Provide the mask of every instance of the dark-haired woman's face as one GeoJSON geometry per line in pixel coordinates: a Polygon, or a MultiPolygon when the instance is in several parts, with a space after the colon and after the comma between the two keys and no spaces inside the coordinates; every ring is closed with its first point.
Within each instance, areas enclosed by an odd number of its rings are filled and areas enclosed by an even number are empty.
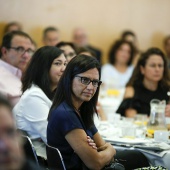
{"type": "Polygon", "coordinates": [[[125,64],[127,64],[130,58],[130,56],[131,50],[129,45],[127,44],[122,44],[119,48],[116,53],[116,57],[115,55],[116,59],[116,63],[125,64]]]}
{"type": "Polygon", "coordinates": [[[64,51],[64,55],[66,56],[68,62],[74,57],[76,56],[75,50],[70,46],[68,45],[66,45],[59,48],[64,51]]]}
{"type": "Polygon", "coordinates": [[[149,81],[156,82],[160,81],[163,77],[164,67],[164,62],[161,56],[154,54],[150,56],[146,61],[146,63],[144,67],[142,65],[140,69],[141,69],[141,73],[144,75],[144,79],[149,81]]]}
{"type": "Polygon", "coordinates": [[[85,101],[89,101],[94,95],[97,89],[97,87],[96,85],[99,84],[95,82],[97,82],[99,81],[99,73],[96,67],[85,72],[79,74],[74,77],[72,85],[72,89],[73,95],[72,94],[73,105],[76,107],[77,104],[79,104],[79,106],[85,101]],[[96,84],[95,86],[91,81],[88,85],[84,84],[86,83],[89,78],[92,82],[93,80],[96,84]],[[82,77],[84,78],[81,78],[82,77]]]}
{"type": "Polygon", "coordinates": [[[61,76],[62,76],[63,73],[66,67],[67,63],[67,61],[64,55],[65,54],[61,54],[60,56],[53,60],[53,62],[50,69],[49,74],[51,81],[51,85],[53,91],[55,88],[56,88],[61,76]]]}

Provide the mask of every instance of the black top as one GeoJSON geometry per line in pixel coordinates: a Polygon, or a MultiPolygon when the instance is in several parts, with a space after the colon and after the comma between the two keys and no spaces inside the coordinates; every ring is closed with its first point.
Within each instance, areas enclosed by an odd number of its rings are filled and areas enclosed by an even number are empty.
{"type": "Polygon", "coordinates": [[[127,98],[123,100],[118,109],[116,112],[121,114],[121,116],[125,116],[125,110],[131,108],[136,110],[137,112],[137,113],[150,115],[150,101],[153,99],[166,100],[167,103],[169,99],[167,93],[169,89],[167,88],[163,88],[159,85],[157,89],[158,90],[153,91],[149,90],[144,87],[142,83],[137,83],[139,84],[134,85],[134,96],[131,98],[127,98]]]}

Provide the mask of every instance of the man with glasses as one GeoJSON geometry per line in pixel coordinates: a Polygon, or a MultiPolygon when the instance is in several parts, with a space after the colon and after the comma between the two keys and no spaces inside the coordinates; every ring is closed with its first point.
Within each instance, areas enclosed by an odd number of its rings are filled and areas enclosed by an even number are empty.
{"type": "Polygon", "coordinates": [[[29,35],[23,32],[19,31],[13,31],[13,32],[5,34],[5,35],[2,42],[1,49],[0,70],[0,92],[4,95],[11,101],[14,106],[20,97],[21,93],[21,79],[20,81],[23,72],[25,71],[26,67],[34,52],[33,49],[33,42],[29,35]]]}

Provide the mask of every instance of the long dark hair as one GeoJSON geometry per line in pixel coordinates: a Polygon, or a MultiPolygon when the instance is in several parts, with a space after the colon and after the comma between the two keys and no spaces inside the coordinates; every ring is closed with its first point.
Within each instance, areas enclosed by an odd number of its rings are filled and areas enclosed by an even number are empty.
{"type": "Polygon", "coordinates": [[[34,84],[40,87],[49,99],[52,99],[53,97],[53,93],[50,88],[51,81],[49,75],[49,71],[51,67],[53,60],[59,57],[63,52],[59,48],[50,46],[45,46],[38,49],[33,56],[27,68],[25,73],[22,78],[22,91],[23,93],[28,89],[30,88],[32,84],[34,84]]]}
{"type": "MultiPolygon", "coordinates": [[[[101,76],[101,67],[99,63],[96,58],[90,56],[82,55],[78,55],[72,59],[68,64],[61,78],[57,88],[55,97],[54,98],[52,106],[50,110],[49,117],[52,110],[59,106],[63,101],[67,101],[66,102],[70,107],[74,108],[72,101],[72,83],[73,79],[76,75],[87,71],[96,67],[99,72],[99,80],[101,76]]],[[[94,124],[93,119],[93,115],[95,111],[97,114],[96,106],[98,98],[99,91],[99,87],[98,86],[96,92],[94,95],[91,99],[91,100],[87,102],[83,102],[83,103],[80,108],[80,113],[83,121],[87,127],[89,127],[94,124]]]]}
{"type": "Polygon", "coordinates": [[[64,46],[70,46],[76,53],[76,48],[74,44],[72,42],[68,42],[63,41],[59,42],[56,46],[56,47],[60,48],[64,46]]]}
{"type": "Polygon", "coordinates": [[[110,49],[109,53],[109,57],[108,60],[109,58],[109,63],[113,64],[114,65],[116,61],[116,54],[119,48],[124,44],[128,44],[130,48],[130,58],[127,64],[127,65],[131,65],[132,63],[133,57],[134,59],[135,50],[133,45],[131,45],[133,44],[129,42],[124,40],[118,40],[114,43],[113,44],[110,49]]]}
{"type": "Polygon", "coordinates": [[[161,56],[161,59],[162,57],[164,64],[164,68],[163,77],[160,81],[159,84],[163,89],[163,87],[165,88],[169,88],[170,77],[169,76],[168,70],[167,61],[163,52],[158,48],[149,48],[146,52],[142,53],[134,70],[132,76],[126,86],[134,86],[134,84],[141,83],[143,81],[144,77],[142,73],[141,72],[140,68],[141,66],[145,67],[147,61],[151,55],[157,55],[161,56]]]}

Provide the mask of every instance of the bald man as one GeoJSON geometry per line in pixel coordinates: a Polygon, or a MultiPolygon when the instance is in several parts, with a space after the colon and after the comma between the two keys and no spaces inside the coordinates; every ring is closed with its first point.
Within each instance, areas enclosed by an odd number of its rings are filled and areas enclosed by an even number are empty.
{"type": "Polygon", "coordinates": [[[97,58],[100,63],[101,61],[101,55],[102,55],[100,50],[95,47],[91,46],[88,41],[88,35],[85,29],[81,28],[76,28],[73,32],[73,43],[74,43],[76,47],[84,47],[88,49],[94,53],[96,58],[97,58]]]}

